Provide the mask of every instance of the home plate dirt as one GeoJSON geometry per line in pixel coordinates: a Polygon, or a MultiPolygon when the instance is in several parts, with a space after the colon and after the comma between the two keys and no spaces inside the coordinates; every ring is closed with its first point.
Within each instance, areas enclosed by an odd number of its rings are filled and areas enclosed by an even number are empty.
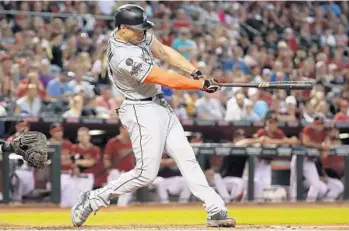
{"type": "Polygon", "coordinates": [[[159,231],[175,230],[179,231],[192,230],[261,230],[265,231],[272,230],[345,230],[349,230],[349,203],[343,203],[309,204],[304,203],[256,204],[232,204],[228,205],[230,213],[237,221],[237,226],[234,228],[209,228],[205,226],[206,215],[201,205],[180,205],[176,204],[162,205],[150,205],[144,204],[122,208],[114,206],[100,211],[95,215],[91,215],[84,226],[78,228],[71,226],[70,209],[47,205],[23,205],[19,206],[5,205],[0,205],[0,230],[77,230],[81,231],[86,230],[113,230],[122,231],[155,230],[159,231]]]}
{"type": "Polygon", "coordinates": [[[333,231],[338,230],[349,230],[349,225],[320,225],[316,226],[312,225],[295,225],[291,226],[289,225],[285,226],[271,225],[240,225],[234,228],[208,228],[204,226],[184,225],[146,225],[120,226],[85,226],[80,228],[76,228],[71,226],[55,226],[49,227],[31,226],[33,227],[28,226],[24,227],[25,226],[5,225],[0,225],[0,230],[49,230],[75,230],[82,231],[86,230],[90,231],[111,230],[133,231],[138,230],[147,231],[147,230],[151,231],[155,230],[160,231],[174,230],[179,231],[187,231],[195,230],[199,231],[210,230],[232,230],[236,231],[243,230],[254,230],[258,231],[263,230],[267,231],[270,230],[274,231],[281,230],[288,230],[292,231],[303,230],[329,230],[333,231]]]}

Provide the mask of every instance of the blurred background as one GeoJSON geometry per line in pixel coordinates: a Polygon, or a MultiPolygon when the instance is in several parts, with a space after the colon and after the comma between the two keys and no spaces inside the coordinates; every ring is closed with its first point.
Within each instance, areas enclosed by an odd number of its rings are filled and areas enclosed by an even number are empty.
{"type": "MultiPolygon", "coordinates": [[[[296,81],[306,80],[315,82],[313,91],[264,90],[243,88],[227,88],[213,94],[208,94],[198,91],[177,91],[163,87],[163,92],[186,129],[189,141],[197,144],[210,143],[231,144],[274,148],[281,145],[306,146],[317,150],[320,156],[303,159],[304,170],[299,168],[304,178],[304,195],[303,199],[311,201],[318,200],[334,201],[344,199],[345,183],[349,185],[349,178],[345,181],[345,156],[330,152],[331,147],[346,145],[349,141],[349,5],[347,1],[313,2],[269,2],[187,1],[147,1],[135,3],[144,8],[149,18],[156,26],[152,31],[162,43],[177,50],[200,69],[207,76],[225,82],[296,81]],[[307,165],[317,167],[310,175],[306,173],[307,165]]],[[[48,137],[51,144],[61,144],[60,205],[70,207],[80,192],[103,186],[135,166],[131,145],[126,131],[120,126],[115,109],[121,104],[123,97],[111,84],[107,75],[106,51],[108,38],[113,29],[113,14],[116,8],[128,2],[110,1],[96,1],[82,2],[68,1],[22,2],[5,1],[0,3],[0,134],[3,139],[11,140],[24,128],[44,132],[48,137]]],[[[262,202],[295,200],[295,162],[290,155],[269,157],[258,156],[251,161],[243,149],[244,155],[232,155],[216,152],[209,156],[198,153],[198,158],[209,182],[227,202],[247,201],[249,165],[254,164],[254,195],[249,199],[262,202]]],[[[185,203],[197,201],[191,194],[172,159],[164,155],[158,177],[150,187],[138,193],[124,195],[114,202],[122,206],[134,203],[151,201],[162,203],[172,202],[185,203]]],[[[9,165],[3,178],[9,174],[10,180],[9,196],[12,203],[45,202],[50,201],[52,173],[49,168],[39,171],[31,168],[17,156],[10,156],[9,165]]],[[[169,71],[180,71],[156,60],[159,65],[169,71]]]]}

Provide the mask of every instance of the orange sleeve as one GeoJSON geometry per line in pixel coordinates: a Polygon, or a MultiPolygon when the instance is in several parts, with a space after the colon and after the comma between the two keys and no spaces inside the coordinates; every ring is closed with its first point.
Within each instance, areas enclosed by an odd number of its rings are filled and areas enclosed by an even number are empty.
{"type": "Polygon", "coordinates": [[[144,82],[147,83],[152,83],[157,84],[174,89],[181,90],[200,90],[203,86],[203,80],[197,80],[191,79],[176,73],[170,73],[158,67],[154,66],[151,71],[145,79],[144,82]]]}

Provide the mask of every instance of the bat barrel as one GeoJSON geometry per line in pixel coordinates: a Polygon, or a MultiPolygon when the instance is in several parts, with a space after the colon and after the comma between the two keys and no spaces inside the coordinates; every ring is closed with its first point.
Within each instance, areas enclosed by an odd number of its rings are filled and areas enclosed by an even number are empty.
{"type": "Polygon", "coordinates": [[[309,90],[313,89],[313,83],[309,81],[284,81],[280,82],[271,82],[251,83],[224,83],[218,84],[222,87],[241,87],[256,88],[275,89],[297,90],[309,90]]]}

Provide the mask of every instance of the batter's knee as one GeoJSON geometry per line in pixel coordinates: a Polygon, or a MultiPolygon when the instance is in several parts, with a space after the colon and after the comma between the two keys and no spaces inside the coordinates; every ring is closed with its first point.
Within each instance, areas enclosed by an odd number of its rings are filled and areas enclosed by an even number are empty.
{"type": "Polygon", "coordinates": [[[147,168],[135,168],[136,174],[143,186],[149,185],[150,184],[156,179],[157,175],[158,172],[147,168]]]}

